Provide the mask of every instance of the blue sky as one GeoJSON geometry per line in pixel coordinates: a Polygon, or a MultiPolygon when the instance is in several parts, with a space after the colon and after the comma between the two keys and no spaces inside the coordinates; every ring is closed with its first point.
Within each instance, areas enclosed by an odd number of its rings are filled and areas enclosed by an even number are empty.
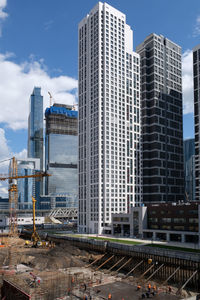
{"type": "MultiPolygon", "coordinates": [[[[51,91],[55,100],[73,104],[77,99],[77,57],[78,53],[77,44],[77,27],[79,22],[97,2],[93,0],[75,0],[71,1],[61,0],[0,0],[0,106],[5,108],[0,110],[0,160],[16,154],[20,157],[26,156],[27,138],[28,101],[34,85],[41,86],[46,107],[49,100],[47,90],[51,91]]],[[[159,0],[109,0],[108,3],[126,14],[128,23],[133,30],[134,38],[134,49],[149,34],[153,32],[164,35],[181,46],[183,54],[183,80],[184,102],[184,138],[193,137],[193,127],[192,62],[192,48],[200,42],[200,0],[169,0],[165,1],[159,0]]],[[[0,188],[0,194],[4,191],[0,188]]]]}

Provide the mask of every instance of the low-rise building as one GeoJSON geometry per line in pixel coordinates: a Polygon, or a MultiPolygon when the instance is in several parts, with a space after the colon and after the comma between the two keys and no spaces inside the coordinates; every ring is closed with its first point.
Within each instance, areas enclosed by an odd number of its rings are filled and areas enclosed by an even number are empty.
{"type": "Polygon", "coordinates": [[[153,240],[170,241],[191,243],[200,244],[200,203],[191,202],[191,203],[154,204],[141,207],[133,207],[129,214],[112,214],[112,234],[115,235],[135,237],[149,239],[153,240]]]}
{"type": "MultiPolygon", "coordinates": [[[[31,216],[18,216],[17,221],[18,227],[30,226],[33,225],[33,217],[31,216]]],[[[0,219],[0,228],[1,228],[5,229],[9,227],[9,222],[10,218],[6,216],[2,216],[1,214],[0,219]]],[[[35,219],[35,223],[36,225],[40,225],[44,224],[45,220],[45,217],[37,216],[35,219]]]]}

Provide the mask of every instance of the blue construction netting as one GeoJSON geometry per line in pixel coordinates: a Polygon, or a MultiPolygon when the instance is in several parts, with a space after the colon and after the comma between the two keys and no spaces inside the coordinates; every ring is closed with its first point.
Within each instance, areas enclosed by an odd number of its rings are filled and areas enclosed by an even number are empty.
{"type": "Polygon", "coordinates": [[[78,111],[71,110],[65,109],[67,108],[61,107],[51,106],[50,108],[46,108],[45,112],[45,116],[47,116],[51,114],[59,114],[66,115],[68,117],[74,118],[78,118],[78,111]]]}

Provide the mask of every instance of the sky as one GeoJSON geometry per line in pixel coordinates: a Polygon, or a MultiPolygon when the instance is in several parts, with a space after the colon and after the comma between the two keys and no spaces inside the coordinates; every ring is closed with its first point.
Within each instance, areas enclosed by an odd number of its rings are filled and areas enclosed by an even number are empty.
{"type": "MultiPolygon", "coordinates": [[[[40,86],[44,97],[44,110],[49,104],[48,90],[53,96],[54,101],[70,104],[77,102],[77,83],[78,71],[77,67],[78,47],[78,24],[87,14],[97,2],[96,0],[75,0],[71,1],[61,0],[0,0],[0,131],[0,161],[15,155],[19,158],[24,158],[27,154],[27,134],[29,103],[29,99],[34,86],[40,86]]],[[[192,48],[200,43],[200,0],[169,0],[165,1],[159,0],[109,0],[106,2],[126,14],[126,20],[133,30],[134,51],[147,35],[153,32],[164,35],[182,47],[183,61],[183,88],[184,138],[192,138],[194,134],[193,113],[193,89],[192,66],[192,48]]],[[[7,196],[7,187],[0,182],[0,196],[7,196]]],[[[7,163],[0,163],[0,173],[7,173],[7,163]]]]}

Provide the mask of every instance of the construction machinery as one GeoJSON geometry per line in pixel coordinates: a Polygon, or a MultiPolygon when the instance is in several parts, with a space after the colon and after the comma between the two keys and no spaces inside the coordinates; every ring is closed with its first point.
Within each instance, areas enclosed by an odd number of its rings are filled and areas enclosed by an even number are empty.
{"type": "Polygon", "coordinates": [[[33,232],[31,236],[31,243],[27,240],[26,239],[25,246],[30,247],[28,246],[35,247],[52,247],[55,245],[52,242],[42,241],[36,229],[35,218],[36,213],[35,204],[37,202],[35,198],[32,195],[33,211],[32,209],[33,219],[33,232]]]}
{"type": "Polygon", "coordinates": [[[12,236],[17,236],[18,234],[17,221],[18,199],[18,191],[17,180],[21,178],[41,178],[47,176],[52,176],[44,172],[39,172],[35,174],[29,175],[18,175],[17,166],[17,161],[15,157],[12,158],[7,160],[10,160],[9,170],[9,174],[8,175],[0,174],[0,181],[3,181],[8,180],[9,185],[8,189],[9,195],[9,211],[10,215],[9,224],[9,235],[12,236]]]}
{"type": "Polygon", "coordinates": [[[39,241],[41,241],[40,237],[37,231],[36,232],[35,217],[35,206],[36,200],[33,196],[32,198],[33,208],[33,232],[31,237],[32,243],[33,241],[33,246],[36,247],[39,241]]]}

